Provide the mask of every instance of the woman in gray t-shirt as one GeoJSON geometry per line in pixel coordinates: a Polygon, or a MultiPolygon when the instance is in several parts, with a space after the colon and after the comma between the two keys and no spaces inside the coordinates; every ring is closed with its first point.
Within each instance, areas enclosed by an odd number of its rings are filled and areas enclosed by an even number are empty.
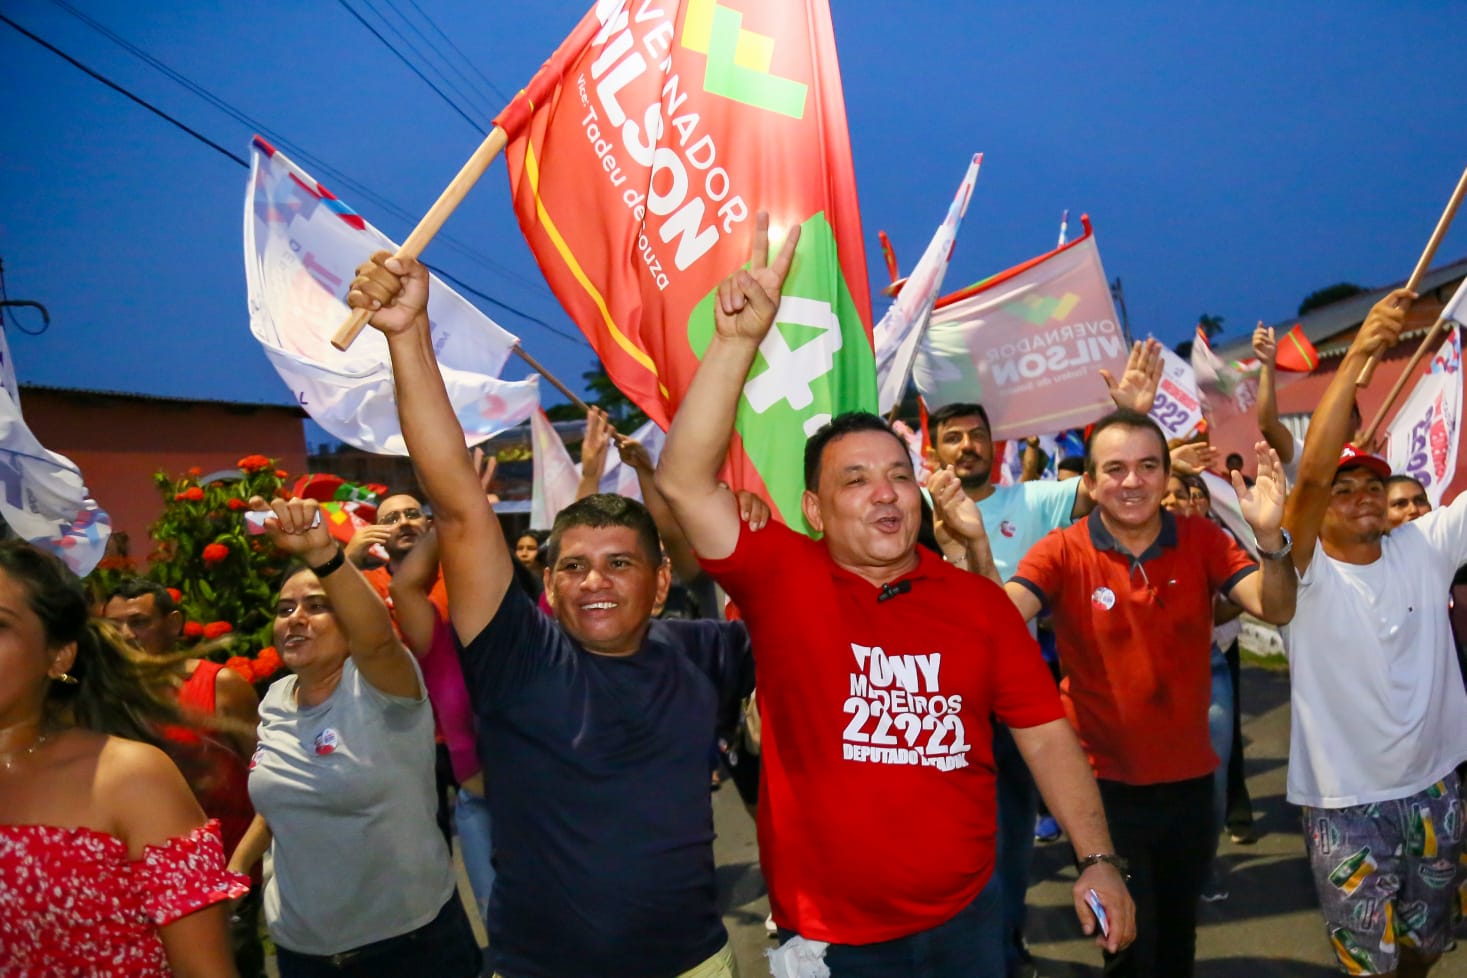
{"type": "Polygon", "coordinates": [[[277,546],[306,564],[285,577],[277,603],[274,639],[290,675],[272,684],[260,706],[259,746],[250,764],[249,791],[258,815],[230,862],[232,867],[248,868],[271,846],[274,872],[264,896],[265,915],[283,978],[318,974],[329,961],[334,975],[431,974],[445,978],[478,975],[481,955],[455,888],[449,854],[435,821],[433,718],[416,662],[395,634],[387,608],[320,522],[317,504],[312,500],[265,501],[255,498],[252,508],[273,513],[265,528],[277,546]]]}

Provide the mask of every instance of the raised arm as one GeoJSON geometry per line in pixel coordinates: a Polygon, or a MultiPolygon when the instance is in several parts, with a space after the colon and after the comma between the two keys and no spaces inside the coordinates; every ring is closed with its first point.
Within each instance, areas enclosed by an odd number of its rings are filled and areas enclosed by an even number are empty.
{"type": "Polygon", "coordinates": [[[1252,338],[1252,347],[1260,366],[1257,394],[1257,422],[1263,438],[1285,464],[1294,461],[1294,436],[1279,420],[1276,391],[1276,358],[1277,346],[1274,330],[1260,321],[1255,328],[1252,338]]]}
{"type": "Polygon", "coordinates": [[[605,470],[609,446],[615,431],[605,411],[592,406],[587,413],[586,429],[581,448],[581,475],[576,494],[577,501],[599,492],[599,485],[605,470]]]}
{"type": "Polygon", "coordinates": [[[1396,289],[1378,302],[1371,310],[1312,415],[1295,484],[1288,497],[1283,524],[1293,537],[1293,562],[1300,574],[1307,568],[1314,553],[1343,446],[1352,435],[1352,414],[1357,378],[1364,365],[1373,355],[1382,354],[1396,344],[1404,327],[1406,315],[1417,294],[1405,289],[1396,289]]]}
{"type": "Polygon", "coordinates": [[[1285,479],[1278,455],[1263,441],[1255,445],[1257,471],[1253,487],[1247,487],[1240,472],[1231,472],[1234,491],[1238,497],[1241,513],[1254,533],[1261,559],[1261,569],[1237,582],[1227,596],[1230,601],[1257,617],[1274,625],[1287,624],[1294,615],[1298,579],[1294,564],[1283,552],[1285,540],[1281,530],[1285,501],[1285,479]],[[1267,556],[1269,552],[1279,553],[1278,557],[1267,556]]]}
{"type": "MultiPolygon", "coordinates": [[[[1134,342],[1127,363],[1119,382],[1106,368],[1098,371],[1107,388],[1113,402],[1118,409],[1129,409],[1145,415],[1151,413],[1158,387],[1164,371],[1164,362],[1161,343],[1154,338],[1134,342]]],[[[1082,478],[1071,514],[1072,521],[1076,521],[1088,515],[1095,507],[1094,500],[1082,478]]]]}
{"type": "Polygon", "coordinates": [[[249,500],[252,510],[273,514],[266,522],[266,531],[279,550],[303,560],[310,568],[331,568],[316,574],[347,643],[350,656],[363,678],[375,688],[390,695],[412,698],[422,695],[422,688],[408,652],[396,634],[387,607],[356,566],[346,560],[342,546],[334,539],[320,513],[317,501],[309,499],[274,499],[268,504],[259,495],[249,500]]]}
{"type": "Polygon", "coordinates": [[[412,548],[400,562],[389,586],[397,625],[408,648],[420,658],[427,654],[431,646],[438,613],[428,597],[437,577],[439,549],[436,529],[430,529],[412,548]]]}
{"type": "Polygon", "coordinates": [[[495,615],[512,578],[512,558],[466,449],[464,436],[445,388],[433,350],[427,313],[428,277],[426,269],[414,259],[396,259],[383,250],[359,268],[347,300],[352,307],[371,311],[370,323],[386,335],[393,368],[399,417],[404,437],[421,485],[431,500],[441,542],[443,571],[450,599],[451,622],[461,640],[472,641],[495,615]]]}
{"type": "Polygon", "coordinates": [[[931,476],[927,487],[933,502],[935,534],[949,562],[1003,585],[992,556],[991,548],[981,514],[976,504],[966,494],[950,466],[945,466],[931,476]]]}
{"type": "Polygon", "coordinates": [[[733,495],[719,486],[718,475],[732,435],[738,402],[759,346],[773,324],[783,286],[799,239],[799,226],[793,227],[774,263],[768,264],[768,214],[759,212],[749,268],[738,270],[718,286],[714,335],[674,419],[659,462],[656,483],[695,550],[705,558],[720,559],[733,553],[740,532],[738,507],[733,495]]]}

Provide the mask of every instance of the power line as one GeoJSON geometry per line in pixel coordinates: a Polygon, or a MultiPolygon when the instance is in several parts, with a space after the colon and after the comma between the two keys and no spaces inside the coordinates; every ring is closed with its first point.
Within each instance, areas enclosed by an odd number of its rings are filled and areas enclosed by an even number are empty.
{"type": "MultiPolygon", "coordinates": [[[[416,218],[408,211],[337,169],[286,137],[240,110],[76,8],[65,0],[52,0],[53,3],[111,41],[193,93],[253,132],[262,134],[274,144],[289,151],[291,155],[352,192],[353,196],[369,202],[409,226],[416,225],[416,218]]],[[[529,278],[472,248],[451,234],[441,233],[435,239],[463,256],[531,292],[547,298],[554,298],[541,282],[529,278]]]]}
{"type": "Polygon", "coordinates": [[[95,79],[99,81],[198,140],[245,167],[250,166],[246,160],[176,119],[99,73],[19,25],[1,13],[0,20],[18,32],[39,44],[95,79]]]}
{"type": "Polygon", "coordinates": [[[482,135],[487,136],[487,131],[469,116],[435,84],[364,18],[345,0],[339,0],[340,4],[415,74],[426,84],[447,104],[482,135]]]}
{"type": "MultiPolygon", "coordinates": [[[[0,21],[37,43],[95,79],[101,82],[246,169],[251,163],[159,109],[144,99],[104,76],[18,24],[1,13],[0,21]]],[[[584,341],[583,337],[567,333],[534,316],[468,285],[458,278],[435,266],[428,265],[431,270],[464,290],[562,338],[574,341],[584,341]]],[[[4,281],[0,280],[0,291],[4,281]]],[[[17,323],[17,328],[25,329],[17,323]]]]}
{"type": "Polygon", "coordinates": [[[388,2],[388,7],[423,43],[427,50],[427,54],[394,24],[392,18],[383,13],[371,0],[362,0],[371,12],[380,19],[385,27],[431,70],[480,117],[487,119],[492,118],[494,111],[492,107],[457,68],[453,66],[416,26],[388,2]],[[434,62],[434,55],[454,70],[469,87],[468,93],[434,62]]]}
{"type": "MultiPolygon", "coordinates": [[[[412,7],[433,29],[463,60],[495,95],[499,97],[502,104],[507,106],[513,99],[479,70],[476,63],[466,55],[453,41],[419,5],[415,0],[408,0],[412,7]]],[[[386,0],[389,6],[393,6],[393,0],[386,0]]]]}

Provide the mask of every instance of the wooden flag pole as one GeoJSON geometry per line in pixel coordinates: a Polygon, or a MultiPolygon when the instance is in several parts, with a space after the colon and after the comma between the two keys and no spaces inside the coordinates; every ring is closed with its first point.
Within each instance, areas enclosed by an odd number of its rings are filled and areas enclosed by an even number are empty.
{"type": "Polygon", "coordinates": [[[590,408],[584,401],[565,386],[562,382],[539,363],[517,343],[513,348],[513,352],[526,362],[529,366],[543,377],[550,383],[582,412],[589,412],[590,408]]]}
{"type": "Polygon", "coordinates": [[[1443,327],[1448,321],[1440,317],[1430,329],[1398,378],[1381,407],[1377,411],[1370,424],[1361,435],[1359,446],[1368,452],[1387,413],[1398,399],[1406,385],[1412,380],[1416,369],[1424,357],[1433,350],[1435,343],[1439,342],[1444,332],[1443,327]]]}
{"type": "MultiPolygon", "coordinates": [[[[1438,247],[1445,236],[1467,191],[1467,168],[1463,173],[1435,229],[1405,286],[1409,290],[1414,291],[1428,268],[1438,247]]],[[[1373,355],[1362,368],[1356,380],[1357,387],[1368,387],[1379,359],[1373,355]]],[[[1392,404],[1394,393],[1393,398],[1388,400],[1377,417],[1377,421],[1392,404]]],[[[1412,360],[1412,367],[1418,361],[1412,360]]]]}
{"type": "MultiPolygon", "coordinates": [[[[397,251],[396,257],[416,259],[489,166],[492,161],[507,145],[507,132],[497,125],[484,140],[397,251]]],[[[370,315],[370,311],[357,309],[344,321],[332,338],[332,345],[339,350],[345,351],[362,331],[370,315]]]]}

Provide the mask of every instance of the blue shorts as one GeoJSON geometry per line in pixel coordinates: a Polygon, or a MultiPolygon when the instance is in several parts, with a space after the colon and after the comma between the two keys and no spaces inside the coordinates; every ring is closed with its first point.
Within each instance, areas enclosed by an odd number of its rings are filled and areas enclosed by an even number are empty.
{"type": "Polygon", "coordinates": [[[1311,868],[1331,944],[1341,968],[1350,975],[1375,975],[1396,971],[1399,947],[1409,948],[1426,957],[1441,953],[1450,941],[1452,930],[1461,917],[1462,889],[1467,869],[1463,862],[1464,806],[1461,781],[1454,772],[1435,784],[1407,798],[1339,809],[1303,808],[1303,827],[1311,868]]]}

